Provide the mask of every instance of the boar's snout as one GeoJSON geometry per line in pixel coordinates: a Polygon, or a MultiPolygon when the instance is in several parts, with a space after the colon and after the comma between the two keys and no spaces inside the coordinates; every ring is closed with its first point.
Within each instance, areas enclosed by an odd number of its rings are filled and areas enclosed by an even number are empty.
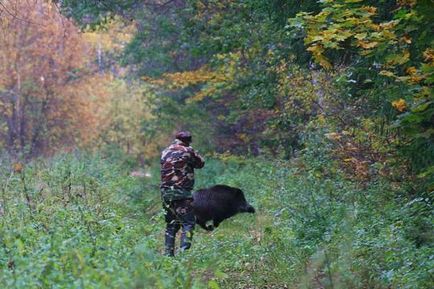
{"type": "Polygon", "coordinates": [[[242,210],[242,212],[253,213],[255,213],[255,208],[249,204],[247,204],[242,210]]]}

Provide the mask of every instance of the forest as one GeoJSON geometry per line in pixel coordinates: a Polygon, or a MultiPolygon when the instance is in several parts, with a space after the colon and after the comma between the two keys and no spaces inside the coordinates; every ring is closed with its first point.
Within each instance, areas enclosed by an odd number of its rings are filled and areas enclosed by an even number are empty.
{"type": "Polygon", "coordinates": [[[17,0],[0,0],[0,288],[84,288],[335,289],[431,289],[434,283],[434,0],[17,0]],[[221,184],[240,188],[257,213],[235,215],[210,232],[196,226],[191,249],[169,257],[164,255],[165,222],[160,193],[160,155],[181,129],[193,133],[192,147],[206,159],[204,168],[195,172],[195,190],[221,184]]]}

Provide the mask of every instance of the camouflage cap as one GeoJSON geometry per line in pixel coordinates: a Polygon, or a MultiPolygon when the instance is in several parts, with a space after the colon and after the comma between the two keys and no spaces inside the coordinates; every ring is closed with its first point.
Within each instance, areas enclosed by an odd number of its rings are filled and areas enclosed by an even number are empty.
{"type": "Polygon", "coordinates": [[[184,142],[186,142],[190,143],[192,140],[192,136],[190,132],[188,131],[180,131],[178,132],[177,132],[175,137],[180,140],[184,142]]]}

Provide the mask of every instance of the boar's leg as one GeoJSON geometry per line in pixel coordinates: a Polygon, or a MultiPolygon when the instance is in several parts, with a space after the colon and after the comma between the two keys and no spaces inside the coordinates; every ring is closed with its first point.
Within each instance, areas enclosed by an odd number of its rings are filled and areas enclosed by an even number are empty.
{"type": "Polygon", "coordinates": [[[216,228],[220,225],[219,224],[224,220],[218,219],[214,219],[213,222],[213,227],[216,228]]]}
{"type": "Polygon", "coordinates": [[[203,220],[198,218],[197,217],[196,222],[199,226],[205,230],[210,231],[211,231],[215,228],[214,227],[213,225],[207,225],[205,220],[203,220]]]}

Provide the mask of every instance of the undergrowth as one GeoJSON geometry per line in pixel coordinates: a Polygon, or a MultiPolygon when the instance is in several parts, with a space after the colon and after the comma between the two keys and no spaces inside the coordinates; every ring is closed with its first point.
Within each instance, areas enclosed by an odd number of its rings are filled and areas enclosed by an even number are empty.
{"type": "Polygon", "coordinates": [[[206,167],[197,173],[197,188],[218,184],[224,184],[241,187],[258,212],[254,215],[239,215],[225,222],[211,234],[197,228],[192,249],[173,258],[162,256],[164,226],[158,188],[158,167],[153,170],[151,179],[130,177],[130,168],[126,164],[103,156],[80,153],[63,154],[48,160],[35,160],[25,165],[9,162],[3,157],[0,170],[1,185],[0,248],[0,288],[269,288],[431,288],[434,263],[430,225],[432,210],[428,199],[413,198],[407,193],[405,184],[396,184],[380,178],[361,185],[345,177],[335,160],[327,155],[328,143],[313,139],[311,146],[307,147],[299,158],[290,162],[243,158],[228,156],[208,157],[206,167]]]}

